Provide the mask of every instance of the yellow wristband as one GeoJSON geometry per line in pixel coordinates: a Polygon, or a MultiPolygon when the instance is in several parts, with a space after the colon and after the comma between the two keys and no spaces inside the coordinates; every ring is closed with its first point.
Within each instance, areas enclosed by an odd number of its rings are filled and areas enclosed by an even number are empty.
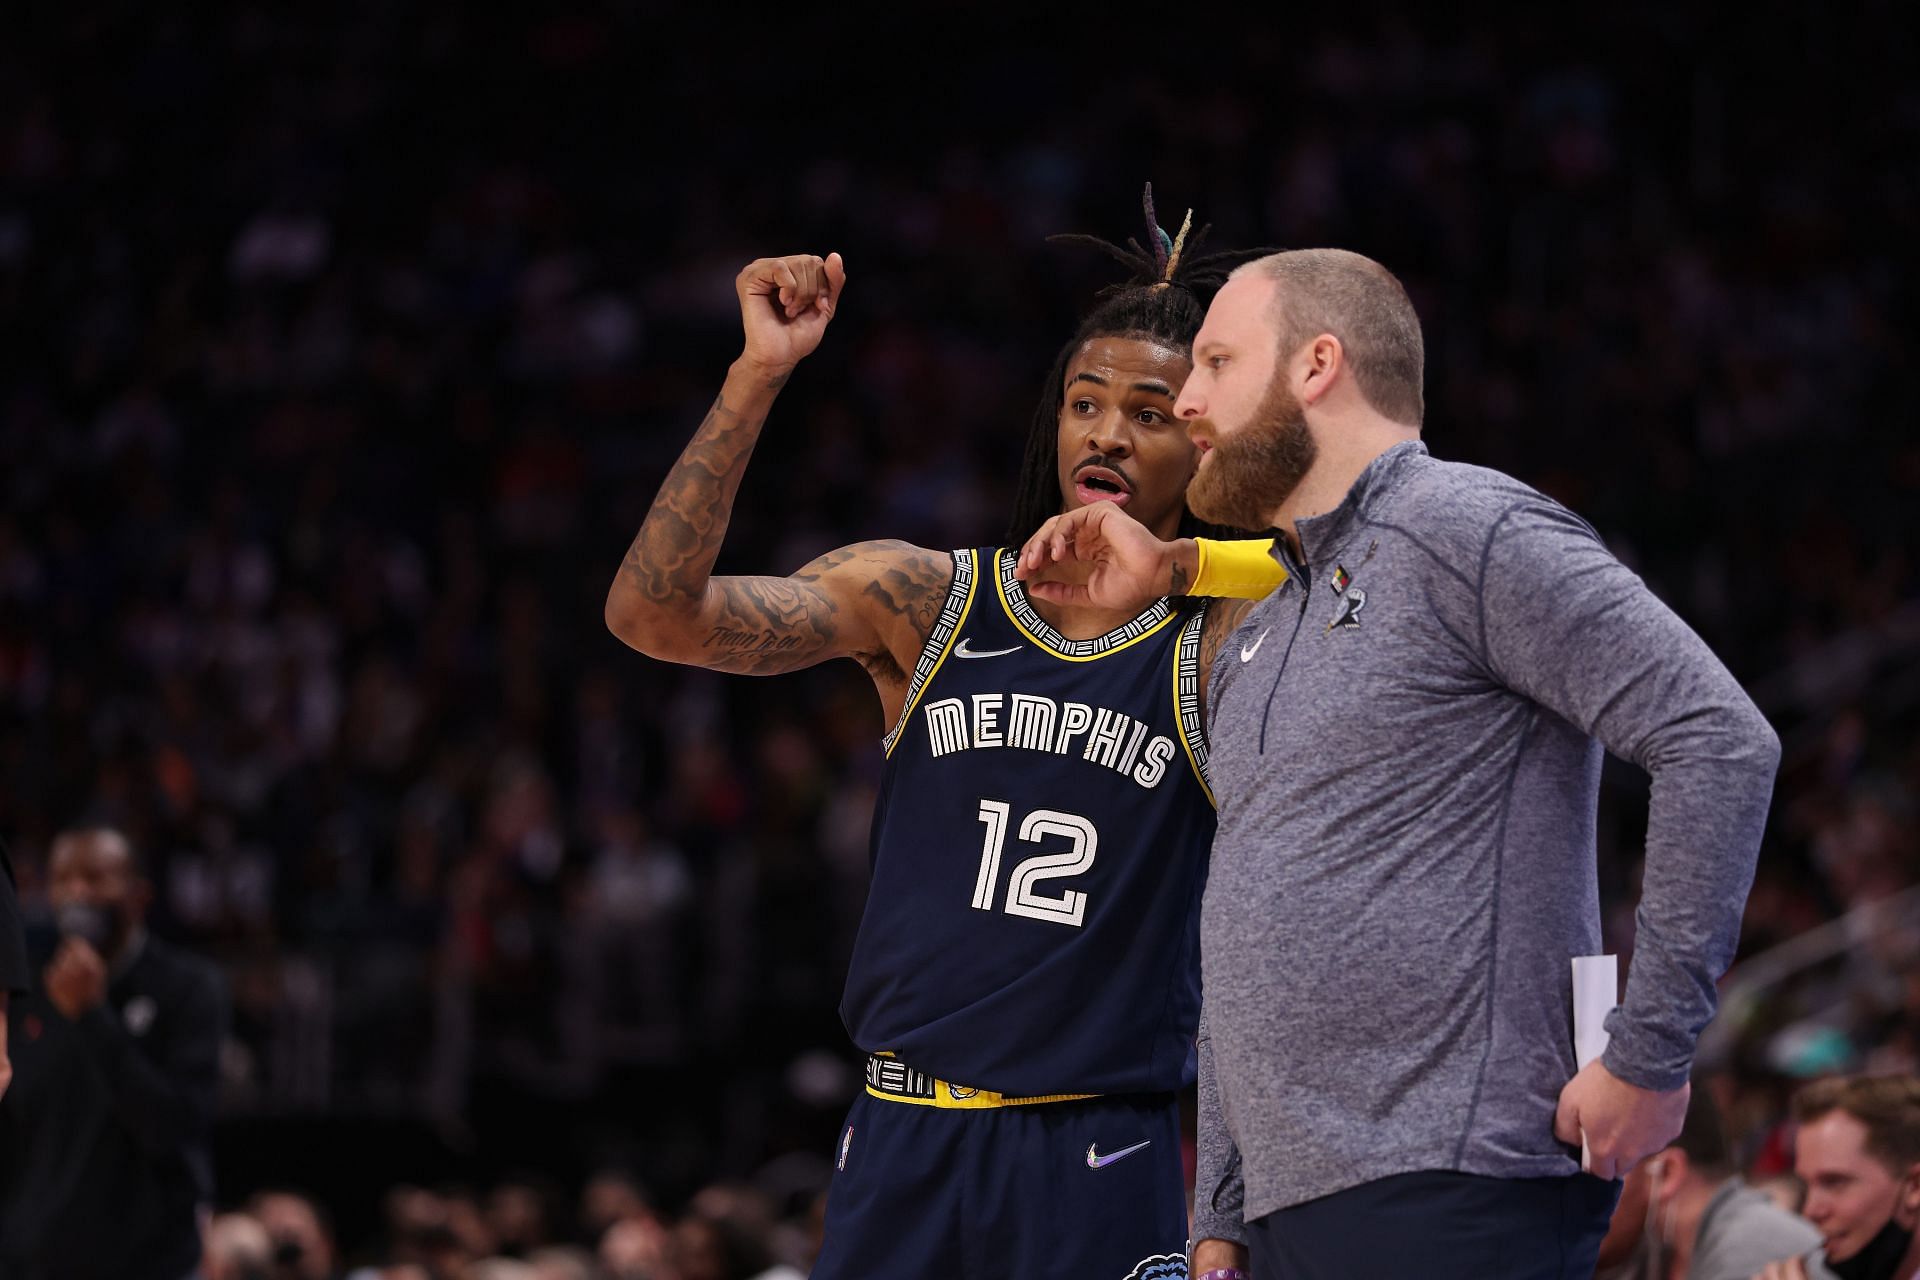
{"type": "Polygon", "coordinates": [[[1288,576],[1287,570],[1272,556],[1273,539],[1223,541],[1196,537],[1197,567],[1195,579],[1186,593],[1192,595],[1260,600],[1284,583],[1288,576]]]}

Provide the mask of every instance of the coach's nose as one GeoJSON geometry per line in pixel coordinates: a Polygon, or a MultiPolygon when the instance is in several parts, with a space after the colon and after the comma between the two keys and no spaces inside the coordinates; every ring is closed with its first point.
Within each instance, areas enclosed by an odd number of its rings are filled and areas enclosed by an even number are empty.
{"type": "Polygon", "coordinates": [[[1200,386],[1201,379],[1199,370],[1195,370],[1194,375],[1189,377],[1176,400],[1173,412],[1178,420],[1191,421],[1205,416],[1206,404],[1204,392],[1200,386]]]}

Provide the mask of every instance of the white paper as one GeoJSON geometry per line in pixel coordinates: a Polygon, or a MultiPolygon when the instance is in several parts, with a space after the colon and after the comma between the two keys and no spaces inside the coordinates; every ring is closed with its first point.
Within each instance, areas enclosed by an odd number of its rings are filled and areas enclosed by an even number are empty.
{"type": "MultiPolygon", "coordinates": [[[[1618,964],[1616,954],[1573,957],[1572,964],[1574,1040],[1577,1070],[1583,1069],[1603,1053],[1609,1041],[1609,1035],[1605,1027],[1605,1018],[1617,1005],[1618,981],[1618,964]]],[[[1582,1136],[1582,1169],[1588,1170],[1591,1162],[1583,1129],[1582,1136]]]]}

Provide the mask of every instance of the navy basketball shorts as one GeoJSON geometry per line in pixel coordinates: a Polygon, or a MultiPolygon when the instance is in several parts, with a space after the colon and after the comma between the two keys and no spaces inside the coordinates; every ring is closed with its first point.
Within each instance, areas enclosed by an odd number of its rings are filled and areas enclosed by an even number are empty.
{"type": "Polygon", "coordinates": [[[856,1101],[840,1135],[826,1208],[823,1248],[810,1280],[1002,1280],[1023,1275],[1071,1276],[1079,1280],[1174,1280],[1186,1277],[1187,1218],[1177,1104],[1173,1094],[1111,1097],[976,1109],[952,1109],[863,1094],[856,1101]]]}
{"type": "Polygon", "coordinates": [[[1447,1171],[1428,1171],[1391,1176],[1271,1213],[1248,1224],[1252,1275],[1290,1280],[1464,1280],[1589,1280],[1621,1186],[1586,1174],[1554,1178],[1504,1179],[1447,1171]]]}

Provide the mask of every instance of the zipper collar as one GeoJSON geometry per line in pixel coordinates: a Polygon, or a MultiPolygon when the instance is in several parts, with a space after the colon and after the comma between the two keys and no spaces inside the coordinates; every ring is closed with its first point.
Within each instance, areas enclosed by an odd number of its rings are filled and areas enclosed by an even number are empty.
{"type": "MultiPolygon", "coordinates": [[[[1358,527],[1366,521],[1370,504],[1388,492],[1403,475],[1410,460],[1428,455],[1423,441],[1414,440],[1397,444],[1374,459],[1357,478],[1340,504],[1329,512],[1300,520],[1295,524],[1303,559],[1310,566],[1320,563],[1337,552],[1358,527]]],[[[1276,545],[1285,546],[1286,539],[1279,538],[1276,545]]]]}

